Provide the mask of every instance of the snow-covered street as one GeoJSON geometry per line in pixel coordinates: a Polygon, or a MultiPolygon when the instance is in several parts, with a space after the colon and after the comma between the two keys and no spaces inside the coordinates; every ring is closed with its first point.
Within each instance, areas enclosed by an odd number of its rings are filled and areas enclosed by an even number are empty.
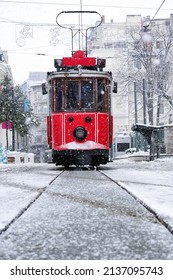
{"type": "MultiPolygon", "coordinates": [[[[63,173],[63,169],[49,164],[16,164],[0,165],[0,228],[1,232],[0,241],[1,248],[0,259],[127,259],[173,259],[173,235],[149,212],[141,204],[113,182],[95,170],[70,170],[63,173]]],[[[153,210],[169,225],[173,227],[173,158],[167,158],[160,159],[150,162],[135,162],[127,158],[114,161],[100,168],[102,172],[113,179],[153,210]]]]}
{"type": "Polygon", "coordinates": [[[19,212],[38,196],[39,192],[58,174],[57,168],[46,164],[15,164],[17,165],[9,164],[2,164],[0,167],[0,214],[1,212],[0,219],[0,231],[17,216],[19,212]]]}
{"type": "Polygon", "coordinates": [[[143,201],[160,216],[166,221],[167,221],[173,230],[173,158],[166,158],[158,159],[154,161],[146,162],[147,161],[135,162],[129,159],[115,160],[114,163],[110,163],[108,168],[103,171],[107,174],[112,178],[117,181],[119,181],[120,185],[132,193],[137,197],[143,201]]]}

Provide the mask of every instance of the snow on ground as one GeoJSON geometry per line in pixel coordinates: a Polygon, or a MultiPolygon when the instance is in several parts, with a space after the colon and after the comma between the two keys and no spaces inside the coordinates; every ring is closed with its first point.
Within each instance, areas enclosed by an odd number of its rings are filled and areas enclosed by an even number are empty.
{"type": "Polygon", "coordinates": [[[0,225],[0,230],[2,230],[9,222],[15,218],[22,209],[28,206],[28,204],[36,198],[41,190],[49,184],[49,183],[57,174],[57,170],[52,166],[45,164],[0,164],[0,225]]]}
{"type": "Polygon", "coordinates": [[[23,190],[22,190],[11,187],[10,188],[2,186],[2,184],[0,184],[0,210],[1,215],[0,216],[0,230],[2,229],[21,211],[21,209],[25,208],[29,203],[32,200],[36,197],[36,194],[28,192],[29,191],[23,190]]]}
{"type": "Polygon", "coordinates": [[[147,162],[148,161],[134,162],[128,158],[126,159],[116,160],[112,163],[109,166],[105,172],[108,176],[117,181],[126,189],[135,195],[136,197],[145,202],[145,204],[153,210],[167,222],[173,229],[173,158],[161,158],[153,161],[147,162]]]}
{"type": "MultiPolygon", "coordinates": [[[[102,167],[102,171],[115,180],[141,200],[145,202],[149,207],[155,211],[169,223],[173,228],[173,158],[162,158],[149,162],[143,161],[139,162],[132,161],[130,157],[123,159],[119,159],[102,167]]],[[[28,205],[29,202],[33,200],[38,194],[41,188],[45,187],[60,171],[54,165],[44,164],[0,164],[0,229],[2,229],[7,223],[11,221],[12,217],[15,217],[20,210],[28,205]]]]}

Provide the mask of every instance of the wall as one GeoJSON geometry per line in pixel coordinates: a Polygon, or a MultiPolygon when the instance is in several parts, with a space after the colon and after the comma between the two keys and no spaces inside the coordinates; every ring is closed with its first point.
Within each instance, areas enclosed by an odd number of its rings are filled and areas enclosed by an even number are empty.
{"type": "Polygon", "coordinates": [[[164,130],[164,138],[166,150],[166,154],[173,154],[173,125],[169,124],[171,125],[165,127],[164,130]]]}

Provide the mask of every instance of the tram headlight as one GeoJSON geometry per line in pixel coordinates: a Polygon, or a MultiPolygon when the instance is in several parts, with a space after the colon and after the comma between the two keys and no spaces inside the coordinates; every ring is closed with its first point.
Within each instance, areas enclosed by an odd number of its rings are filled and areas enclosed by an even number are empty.
{"type": "Polygon", "coordinates": [[[73,132],[74,137],[78,140],[82,140],[86,138],[87,134],[87,132],[85,128],[81,126],[79,126],[75,128],[73,132]]]}

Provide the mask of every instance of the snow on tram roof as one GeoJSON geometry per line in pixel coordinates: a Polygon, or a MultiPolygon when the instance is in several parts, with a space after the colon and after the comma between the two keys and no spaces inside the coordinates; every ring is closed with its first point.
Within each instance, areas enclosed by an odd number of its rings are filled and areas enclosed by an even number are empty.
{"type": "Polygon", "coordinates": [[[65,70],[60,72],[54,71],[49,73],[48,78],[48,80],[52,78],[64,77],[68,76],[73,77],[103,77],[107,78],[112,79],[111,73],[106,71],[102,71],[100,72],[96,70],[92,70],[84,69],[79,68],[78,70],[72,69],[67,70],[69,71],[65,71],[65,70]]]}

